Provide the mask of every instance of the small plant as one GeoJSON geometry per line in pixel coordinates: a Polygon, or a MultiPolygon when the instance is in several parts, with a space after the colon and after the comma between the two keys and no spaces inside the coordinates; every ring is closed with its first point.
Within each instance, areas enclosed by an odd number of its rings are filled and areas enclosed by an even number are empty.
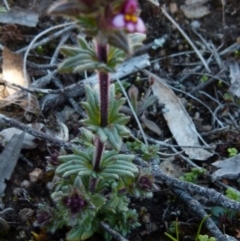
{"type": "MultiPolygon", "coordinates": [[[[71,154],[57,155],[49,158],[47,170],[54,172],[57,180],[51,197],[54,202],[55,206],[51,207],[47,204],[40,204],[37,214],[37,225],[44,227],[50,232],[54,232],[65,225],[69,230],[66,236],[66,241],[86,240],[96,232],[102,233],[107,241],[112,237],[101,228],[101,222],[106,222],[114,229],[125,236],[134,228],[139,227],[137,211],[129,207],[130,197],[143,198],[152,197],[152,192],[158,188],[154,185],[154,180],[148,169],[140,169],[132,163],[134,155],[127,155],[119,153],[123,138],[129,136],[129,129],[125,126],[129,118],[119,112],[120,107],[125,103],[125,98],[115,98],[115,86],[110,83],[110,73],[114,72],[117,65],[122,62],[136,47],[140,46],[144,38],[145,26],[142,19],[137,16],[138,4],[136,0],[115,0],[111,1],[99,0],[88,0],[70,1],[62,0],[52,5],[48,12],[54,15],[64,15],[74,18],[86,35],[91,37],[95,40],[90,44],[82,36],[78,36],[78,46],[63,46],[61,50],[66,59],[59,65],[59,71],[65,73],[72,73],[93,70],[97,72],[99,83],[95,86],[85,86],[87,100],[81,103],[87,114],[86,119],[82,121],[85,127],[81,129],[82,137],[74,142],[84,146],[84,150],[76,146],[71,154]]],[[[156,155],[155,148],[143,150],[146,156],[156,155]]]]}
{"type": "Polygon", "coordinates": [[[198,240],[201,241],[215,241],[217,240],[213,237],[209,237],[208,235],[199,235],[198,240]]]}
{"type": "Polygon", "coordinates": [[[175,238],[170,234],[166,232],[165,231],[165,235],[171,239],[171,240],[175,241],[179,241],[179,226],[178,221],[175,221],[171,224],[170,229],[172,233],[175,232],[176,234],[176,238],[175,238]]]}
{"type": "Polygon", "coordinates": [[[208,76],[204,75],[200,78],[200,82],[204,83],[208,81],[209,77],[208,79],[208,76]]]}
{"type": "MultiPolygon", "coordinates": [[[[211,212],[213,216],[213,221],[214,219],[215,223],[219,224],[226,223],[224,222],[230,223],[236,218],[237,218],[238,213],[235,211],[227,208],[216,206],[211,208],[211,212]]],[[[227,188],[226,193],[225,195],[230,199],[235,201],[240,202],[240,192],[232,188],[227,188]]]]}
{"type": "Polygon", "coordinates": [[[198,178],[205,173],[206,173],[206,170],[202,168],[193,168],[192,167],[191,172],[187,172],[183,174],[183,175],[179,177],[180,180],[188,182],[196,183],[198,178]]]}
{"type": "Polygon", "coordinates": [[[232,95],[228,93],[224,93],[224,95],[223,96],[225,101],[229,102],[233,102],[234,100],[232,95]]]}
{"type": "MultiPolygon", "coordinates": [[[[115,85],[115,93],[117,97],[120,96],[122,96],[122,91],[120,86],[118,82],[116,82],[115,85]]],[[[126,81],[127,80],[123,80],[122,79],[121,84],[125,90],[129,87],[130,87],[131,84],[126,81]]]]}
{"type": "Polygon", "coordinates": [[[211,212],[213,221],[219,226],[228,225],[237,217],[237,212],[227,208],[224,208],[219,206],[215,206],[211,208],[211,212]]]}
{"type": "Polygon", "coordinates": [[[240,192],[239,192],[236,190],[232,188],[228,188],[226,191],[226,196],[230,199],[234,200],[238,202],[240,202],[240,192]]]}
{"type": "MultiPolygon", "coordinates": [[[[209,239],[208,235],[200,235],[200,234],[202,227],[203,224],[208,217],[209,219],[209,215],[204,218],[203,219],[200,224],[198,228],[197,235],[196,233],[195,241],[215,241],[217,240],[213,237],[210,237],[209,239]]],[[[173,241],[179,241],[179,225],[177,221],[175,221],[171,227],[172,231],[174,231],[176,234],[176,238],[175,238],[170,234],[165,232],[165,235],[171,239],[173,241]]]]}
{"type": "Polygon", "coordinates": [[[238,154],[238,150],[235,148],[228,148],[229,157],[232,157],[237,155],[238,154]]]}
{"type": "Polygon", "coordinates": [[[147,146],[140,141],[138,140],[136,140],[132,142],[126,142],[126,145],[128,149],[137,154],[141,155],[142,158],[147,161],[152,159],[153,158],[157,158],[157,153],[159,149],[159,145],[151,145],[147,146]]]}

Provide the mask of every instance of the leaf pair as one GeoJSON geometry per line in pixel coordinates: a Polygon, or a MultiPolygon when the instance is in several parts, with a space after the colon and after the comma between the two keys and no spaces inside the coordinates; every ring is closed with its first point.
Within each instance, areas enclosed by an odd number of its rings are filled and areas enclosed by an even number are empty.
{"type": "Polygon", "coordinates": [[[89,45],[83,37],[79,36],[78,37],[78,45],[77,47],[65,46],[61,47],[61,53],[65,56],[67,57],[59,66],[58,68],[61,73],[91,71],[97,70],[107,72],[114,72],[114,69],[118,63],[122,62],[123,60],[119,51],[111,51],[111,55],[108,59],[108,63],[107,64],[99,61],[96,53],[93,48],[89,45]]]}
{"type": "Polygon", "coordinates": [[[92,162],[94,153],[94,147],[90,147],[84,151],[80,151],[76,149],[72,150],[75,152],[73,155],[61,156],[59,158],[60,161],[64,162],[56,169],[56,173],[60,175],[65,178],[72,175],[85,176],[91,176],[95,178],[109,178],[118,179],[125,176],[133,177],[138,171],[137,167],[133,164],[131,162],[134,156],[130,155],[119,154],[115,151],[105,151],[103,155],[100,167],[100,171],[94,171],[92,162]]]}
{"type": "MultiPolygon", "coordinates": [[[[93,71],[96,70],[107,72],[114,72],[116,66],[124,61],[126,54],[124,51],[130,52],[126,50],[121,45],[116,47],[110,46],[107,61],[107,63],[99,62],[97,55],[95,51],[87,42],[82,36],[78,36],[78,46],[74,47],[70,46],[65,46],[61,47],[61,53],[67,57],[59,66],[59,71],[63,73],[70,72],[79,72],[91,70],[93,71]]],[[[137,33],[129,35],[130,43],[128,43],[128,38],[124,35],[126,39],[126,43],[122,45],[129,45],[129,49],[135,49],[141,46],[142,42],[145,38],[145,35],[137,33]]],[[[92,31],[96,32],[95,31],[96,26],[92,22],[92,31]]],[[[82,25],[84,25],[84,22],[81,16],[81,20],[83,21],[82,25]]],[[[89,18],[87,24],[89,26],[89,18]]]]}
{"type": "Polygon", "coordinates": [[[129,117],[127,117],[123,114],[119,113],[119,110],[125,101],[124,97],[115,101],[115,89],[114,84],[110,86],[109,94],[108,125],[107,127],[100,127],[100,108],[99,89],[98,85],[93,88],[87,85],[86,85],[85,89],[87,97],[87,101],[82,103],[83,107],[84,107],[88,114],[88,118],[83,121],[87,128],[95,134],[100,138],[101,142],[107,143],[111,145],[111,147],[118,151],[120,150],[122,143],[122,138],[128,136],[129,132],[125,125],[129,119],[129,117]]]}

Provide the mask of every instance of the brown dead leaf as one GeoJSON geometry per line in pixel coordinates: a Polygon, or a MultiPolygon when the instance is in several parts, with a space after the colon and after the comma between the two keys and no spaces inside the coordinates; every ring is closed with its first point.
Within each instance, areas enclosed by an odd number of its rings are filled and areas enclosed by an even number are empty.
{"type": "Polygon", "coordinates": [[[175,3],[170,3],[169,8],[171,13],[174,14],[177,12],[178,12],[179,9],[178,8],[177,3],[173,2],[175,3]]]}
{"type": "Polygon", "coordinates": [[[128,93],[129,97],[131,101],[131,103],[135,111],[136,111],[137,107],[137,101],[139,93],[139,92],[138,88],[134,85],[133,85],[129,88],[128,93]]]}
{"type": "Polygon", "coordinates": [[[14,41],[14,42],[18,41],[22,41],[24,39],[22,34],[18,27],[16,26],[18,25],[12,24],[7,24],[2,27],[2,40],[5,44],[6,43],[10,41],[14,41]]]}
{"type": "Polygon", "coordinates": [[[201,160],[205,160],[214,154],[209,152],[202,148],[194,148],[194,146],[200,146],[198,138],[201,138],[197,131],[195,126],[191,118],[179,99],[177,97],[173,91],[168,87],[165,81],[161,78],[157,76],[146,70],[143,70],[149,77],[151,83],[151,87],[154,95],[158,97],[159,104],[164,104],[163,115],[167,123],[170,130],[179,146],[183,146],[182,148],[185,152],[192,159],[201,160]],[[190,148],[185,148],[184,146],[188,146],[190,148]]]}
{"type": "Polygon", "coordinates": [[[145,115],[142,115],[141,120],[148,129],[160,136],[162,133],[161,129],[152,121],[148,119],[147,118],[145,115]]]}
{"type": "Polygon", "coordinates": [[[240,229],[235,229],[236,233],[237,231],[236,238],[240,238],[240,229]]]}
{"type": "MultiPolygon", "coordinates": [[[[8,48],[4,47],[3,52],[3,62],[2,67],[3,71],[2,76],[3,80],[9,83],[10,84],[14,84],[27,88],[29,85],[29,78],[25,79],[24,77],[23,70],[23,60],[21,55],[11,52],[8,48]]],[[[37,98],[33,95],[22,91],[20,91],[16,88],[5,87],[8,93],[10,95],[3,99],[3,97],[4,96],[0,96],[3,100],[0,103],[0,108],[2,108],[10,104],[16,104],[28,112],[38,115],[40,110],[39,105],[37,98]]]]}
{"type": "Polygon", "coordinates": [[[25,114],[25,119],[26,117],[29,122],[31,120],[31,116],[27,116],[27,113],[31,113],[37,115],[37,116],[39,115],[41,111],[39,105],[38,99],[33,95],[28,93],[22,92],[24,91],[19,91],[14,94],[3,99],[0,99],[0,109],[5,107],[11,104],[14,104],[19,106],[26,111],[25,114]]]}
{"type": "MultiPolygon", "coordinates": [[[[22,55],[15,53],[14,53],[11,51],[6,47],[4,47],[3,52],[3,62],[2,66],[3,72],[3,79],[9,83],[13,83],[24,87],[28,87],[29,83],[29,81],[27,80],[25,80],[23,73],[23,64],[22,55]]],[[[15,94],[16,90],[8,87],[7,88],[9,95],[15,94]]]]}

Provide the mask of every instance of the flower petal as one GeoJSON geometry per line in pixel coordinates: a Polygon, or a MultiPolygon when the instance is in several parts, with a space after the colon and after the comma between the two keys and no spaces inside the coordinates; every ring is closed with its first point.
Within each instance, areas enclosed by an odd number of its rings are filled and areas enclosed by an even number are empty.
{"type": "Polygon", "coordinates": [[[140,18],[139,17],[135,27],[136,31],[142,33],[146,32],[146,28],[144,23],[142,19],[140,18]]]}
{"type": "Polygon", "coordinates": [[[123,14],[119,14],[115,16],[112,20],[112,25],[117,28],[121,28],[125,27],[125,21],[124,16],[123,14]]]}
{"type": "Polygon", "coordinates": [[[135,0],[126,0],[126,2],[124,4],[123,12],[126,14],[134,14],[136,12],[138,5],[137,1],[135,0]]]}
{"type": "Polygon", "coordinates": [[[130,22],[129,21],[126,25],[126,29],[131,33],[135,32],[136,28],[136,25],[134,23],[130,22]]]}

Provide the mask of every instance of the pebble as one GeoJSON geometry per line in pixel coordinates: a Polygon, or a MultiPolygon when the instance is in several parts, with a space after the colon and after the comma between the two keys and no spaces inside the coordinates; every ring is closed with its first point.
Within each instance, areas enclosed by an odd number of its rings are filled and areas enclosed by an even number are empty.
{"type": "Polygon", "coordinates": [[[23,193],[23,189],[19,187],[17,189],[16,187],[13,191],[14,196],[19,196],[23,193]]]}
{"type": "Polygon", "coordinates": [[[53,182],[49,182],[46,184],[46,188],[50,191],[52,191],[54,187],[54,183],[53,182]]]}
{"type": "Polygon", "coordinates": [[[35,168],[30,174],[29,172],[30,182],[34,183],[42,179],[43,175],[43,171],[39,168],[35,168]]]}
{"type": "Polygon", "coordinates": [[[193,29],[199,29],[201,25],[201,23],[197,20],[195,20],[190,23],[192,24],[190,24],[193,29]]]}
{"type": "Polygon", "coordinates": [[[20,186],[25,189],[28,189],[30,186],[30,182],[28,180],[24,180],[21,184],[20,186]]]}

